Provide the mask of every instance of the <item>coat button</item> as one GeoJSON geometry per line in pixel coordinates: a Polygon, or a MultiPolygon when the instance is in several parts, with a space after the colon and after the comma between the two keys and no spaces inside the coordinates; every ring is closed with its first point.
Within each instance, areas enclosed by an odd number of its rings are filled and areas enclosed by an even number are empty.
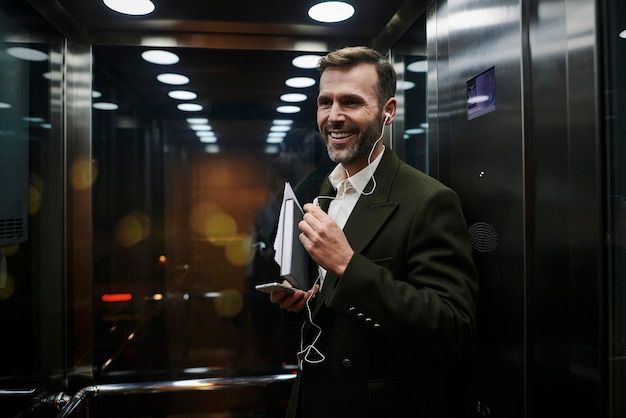
{"type": "Polygon", "coordinates": [[[342,360],[342,366],[345,368],[350,368],[352,364],[350,359],[348,358],[346,358],[342,360]]]}
{"type": "Polygon", "coordinates": [[[351,315],[355,315],[357,310],[356,307],[350,307],[348,310],[349,314],[351,315]]]}
{"type": "Polygon", "coordinates": [[[356,315],[357,319],[362,320],[365,318],[365,314],[361,313],[359,313],[356,315]]]}

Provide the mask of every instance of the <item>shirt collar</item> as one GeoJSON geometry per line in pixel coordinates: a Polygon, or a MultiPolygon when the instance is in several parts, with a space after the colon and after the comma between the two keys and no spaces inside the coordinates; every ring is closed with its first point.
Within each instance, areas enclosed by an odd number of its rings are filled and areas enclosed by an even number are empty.
{"type": "Polygon", "coordinates": [[[348,178],[345,177],[346,173],[341,164],[338,164],[329,175],[329,179],[334,189],[338,190],[342,182],[347,181],[356,189],[360,191],[364,190],[377,168],[385,151],[385,147],[383,145],[383,151],[367,166],[363,169],[348,178]]]}

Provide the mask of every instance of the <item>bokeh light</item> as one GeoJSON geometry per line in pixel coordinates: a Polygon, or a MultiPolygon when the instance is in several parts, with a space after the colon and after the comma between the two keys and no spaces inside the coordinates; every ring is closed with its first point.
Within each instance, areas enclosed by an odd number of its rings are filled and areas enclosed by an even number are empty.
{"type": "Polygon", "coordinates": [[[15,282],[12,276],[5,272],[0,272],[0,283],[4,285],[0,289],[0,300],[7,300],[13,295],[15,288],[15,282]]]}
{"type": "Polygon", "coordinates": [[[124,247],[130,247],[137,244],[149,235],[151,227],[151,222],[148,216],[144,213],[138,210],[134,210],[124,216],[117,222],[115,230],[115,237],[118,244],[124,247]]]}
{"type": "Polygon", "coordinates": [[[79,157],[73,162],[71,170],[71,183],[76,190],[87,190],[93,185],[97,177],[97,166],[94,161],[87,157],[79,157]]]}
{"type": "Polygon", "coordinates": [[[237,226],[233,217],[223,212],[212,212],[207,218],[204,224],[204,233],[207,239],[212,243],[216,245],[227,245],[237,233],[237,226]]]}
{"type": "Polygon", "coordinates": [[[240,292],[234,289],[226,289],[221,291],[219,297],[214,299],[214,306],[217,314],[222,317],[226,318],[230,318],[234,317],[239,314],[242,310],[244,305],[243,298],[240,292]]]}
{"type": "Polygon", "coordinates": [[[29,178],[29,214],[32,215],[38,213],[41,207],[43,191],[43,183],[38,175],[31,174],[29,178]]]}
{"type": "Polygon", "coordinates": [[[190,218],[190,226],[193,232],[197,234],[204,235],[205,231],[204,230],[206,221],[210,215],[217,212],[221,212],[221,208],[216,204],[212,202],[202,202],[202,203],[195,204],[191,210],[190,218]]]}
{"type": "Polygon", "coordinates": [[[239,266],[244,266],[249,264],[252,260],[254,256],[254,250],[252,246],[252,240],[249,235],[245,235],[227,244],[225,248],[225,257],[232,265],[239,266]]]}

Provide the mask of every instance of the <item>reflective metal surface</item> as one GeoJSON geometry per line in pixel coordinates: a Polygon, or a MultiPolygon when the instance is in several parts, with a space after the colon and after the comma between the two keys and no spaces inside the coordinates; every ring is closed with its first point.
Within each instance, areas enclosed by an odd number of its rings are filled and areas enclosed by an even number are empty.
{"type": "Polygon", "coordinates": [[[163,394],[175,392],[213,391],[230,390],[248,387],[261,387],[290,381],[295,378],[295,374],[290,374],[247,377],[217,378],[152,382],[109,384],[90,386],[80,389],[66,404],[56,418],[70,418],[87,398],[106,396],[133,396],[145,394],[163,394]]]}
{"type": "Polygon", "coordinates": [[[429,120],[431,135],[436,138],[438,175],[460,193],[470,230],[475,231],[475,257],[481,281],[479,312],[479,346],[475,374],[475,399],[494,415],[511,417],[572,416],[604,416],[606,405],[603,395],[606,379],[604,360],[606,335],[602,320],[604,309],[604,244],[602,236],[603,181],[599,107],[599,70],[597,66],[596,7],[594,1],[433,1],[429,6],[429,62],[436,62],[436,68],[429,68],[429,120]],[[474,119],[468,117],[471,95],[467,83],[493,66],[495,73],[495,110],[474,119]]]}

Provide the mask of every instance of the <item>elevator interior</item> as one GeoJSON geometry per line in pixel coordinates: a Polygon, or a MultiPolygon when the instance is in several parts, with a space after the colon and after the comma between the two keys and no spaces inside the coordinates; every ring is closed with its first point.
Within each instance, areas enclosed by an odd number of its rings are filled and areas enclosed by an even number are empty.
{"type": "MultiPolygon", "coordinates": [[[[527,1],[395,0],[363,8],[361,18],[338,26],[312,24],[306,20],[305,2],[292,8],[266,3],[203,5],[188,1],[164,6],[154,18],[122,18],[79,0],[29,1],[16,4],[0,1],[0,73],[7,82],[0,90],[0,151],[9,135],[27,138],[27,177],[7,178],[3,151],[0,183],[28,190],[27,241],[1,242],[5,273],[0,269],[0,317],[4,324],[0,346],[0,408],[11,416],[136,416],[218,417],[282,416],[294,369],[298,330],[283,326],[280,313],[251,287],[276,273],[267,252],[278,195],[285,179],[296,182],[328,161],[309,136],[315,116],[315,86],[289,90],[283,83],[287,77],[314,77],[315,69],[296,69],[290,62],[301,54],[318,54],[348,44],[367,44],[387,52],[398,70],[400,115],[384,139],[404,160],[450,185],[459,193],[472,235],[481,282],[479,338],[470,396],[475,416],[535,417],[562,416],[625,417],[624,393],[626,320],[622,244],[623,183],[624,81],[619,78],[626,41],[615,36],[626,26],[626,12],[619,0],[595,2],[587,0],[527,1]],[[180,90],[194,90],[204,110],[183,114],[156,75],[163,69],[186,74],[192,83],[180,90]],[[178,63],[160,67],[142,60],[141,53],[150,47],[176,52],[178,63]],[[305,94],[300,113],[276,116],[283,93],[305,94]],[[281,144],[267,142],[274,119],[292,119],[292,128],[281,144]],[[216,139],[200,140],[187,118],[208,118],[216,139]],[[46,53],[42,61],[24,61],[6,51],[24,45],[46,53]],[[475,113],[475,98],[486,91],[494,102],[475,113]]],[[[9,201],[3,185],[0,202],[9,201]]]]}

